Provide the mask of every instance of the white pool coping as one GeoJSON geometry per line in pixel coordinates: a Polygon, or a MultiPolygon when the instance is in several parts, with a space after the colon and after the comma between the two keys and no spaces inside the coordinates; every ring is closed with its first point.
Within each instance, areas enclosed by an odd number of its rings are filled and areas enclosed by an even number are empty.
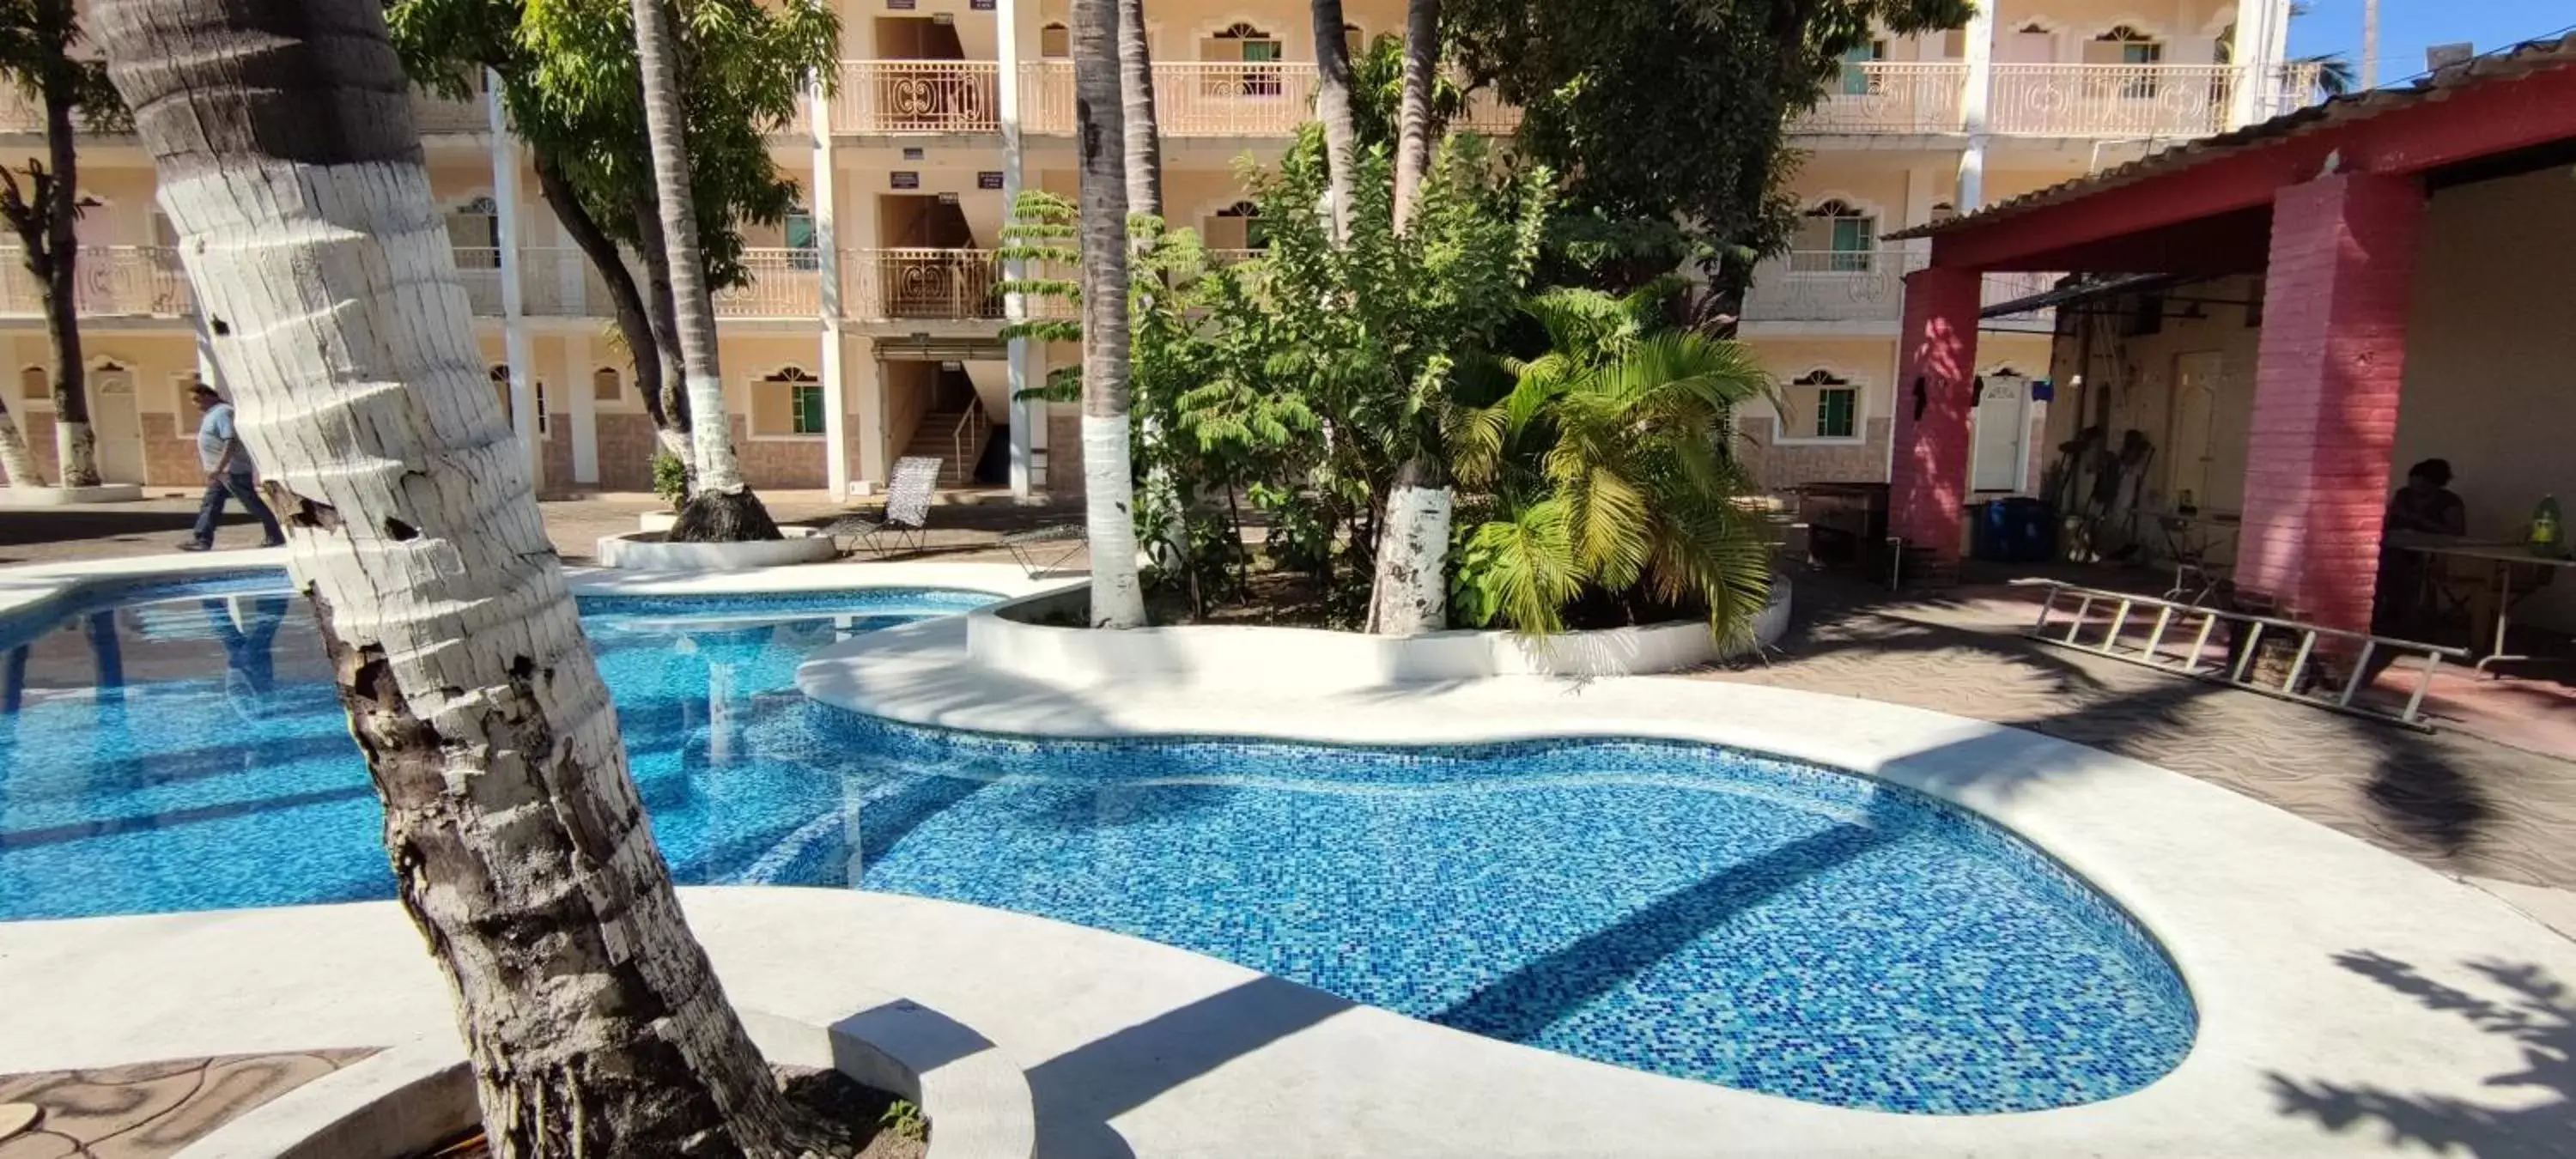
{"type": "MultiPolygon", "coordinates": [[[[2493,897],[2381,850],[2202,781],[2034,734],[1886,704],[1757,686],[1667,679],[1497,679],[1262,697],[1147,680],[1071,686],[977,670],[964,660],[962,621],[952,617],[873,634],[820,653],[799,680],[816,697],[925,724],[1042,735],[1215,734],[1354,743],[1455,743],[1550,736],[1642,736],[1738,745],[1872,774],[1979,810],[2046,848],[2130,909],[2166,946],[2191,987],[2202,1021],[2195,1049],[2170,1076],[2132,1095],[2077,1108],[1981,1117],[1904,1116],[1829,1108],[1614,1067],[1469,1035],[1334,999],[1196,954],[1024,915],[875,893],[781,888],[683,890],[691,918],[738,1006],[824,1025],[850,1015],[875,993],[903,994],[967,1026],[1028,1076],[1041,1155],[1944,1156],[2326,1156],[2399,1154],[2401,1145],[2367,1117],[2336,1130],[2283,1114],[2278,1078],[2494,1109],[2493,1131],[2549,1129],[2510,1114],[2566,1097],[2547,1086],[2490,1084],[2532,1068],[2521,1046],[2335,965],[2337,953],[2377,952],[2479,996],[2503,998],[2463,963],[2497,960],[2576,984],[2576,946],[2493,897]]],[[[453,1034],[445,989],[396,906],[367,904],[0,924],[0,1073],[197,1055],[375,1045],[453,1034]]],[[[1009,594],[1007,565],[813,565],[783,575],[629,578],[583,590],[673,593],[867,586],[955,586],[1009,594]]],[[[2531,1154],[2551,1154],[2564,1138],[2524,1137],[2531,1154]]]]}

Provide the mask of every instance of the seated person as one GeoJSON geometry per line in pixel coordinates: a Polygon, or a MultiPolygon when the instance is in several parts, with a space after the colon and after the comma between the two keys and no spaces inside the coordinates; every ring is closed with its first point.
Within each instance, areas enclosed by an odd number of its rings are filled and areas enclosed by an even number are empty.
{"type": "MultiPolygon", "coordinates": [[[[2454,476],[2446,459],[2434,458],[2417,463],[2409,470],[2406,484],[2393,495],[2386,512],[2383,535],[2387,539],[2427,536],[2461,537],[2466,534],[2465,504],[2447,485],[2454,476]]],[[[2427,581],[2439,577],[2438,569],[2421,553],[2390,547],[2383,549],[2377,580],[2373,630],[2376,634],[2408,639],[2424,639],[2433,627],[2427,581]]],[[[2374,658],[2371,675],[2375,676],[2393,656],[2384,652],[2374,658]]]]}
{"type": "Polygon", "coordinates": [[[2465,504],[2447,485],[2453,476],[2446,459],[2434,458],[2417,463],[2410,469],[2405,486],[2394,494],[2387,510],[2384,532],[2437,535],[2460,537],[2466,534],[2465,504]]]}

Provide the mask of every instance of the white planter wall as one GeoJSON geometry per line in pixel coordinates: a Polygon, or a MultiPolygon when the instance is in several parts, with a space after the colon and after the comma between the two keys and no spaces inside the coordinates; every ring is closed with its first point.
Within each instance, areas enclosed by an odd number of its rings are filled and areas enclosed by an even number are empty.
{"type": "Polygon", "coordinates": [[[597,542],[596,557],[601,566],[623,570],[670,572],[736,571],[826,561],[836,558],[839,552],[832,539],[809,528],[782,528],[785,539],[736,543],[667,543],[655,532],[640,532],[601,537],[597,542]]]}
{"type": "MultiPolygon", "coordinates": [[[[1084,590],[1076,588],[1000,604],[968,615],[968,655],[977,664],[1003,672],[1060,684],[1146,681],[1316,691],[1508,676],[1610,676],[1685,671],[1723,658],[1703,621],[1530,637],[1499,631],[1452,631],[1400,638],[1319,629],[1207,625],[1105,631],[1029,622],[1083,606],[1084,590]]],[[[1757,617],[1754,647],[1768,647],[1784,633],[1788,623],[1791,584],[1777,576],[1770,605],[1757,617]]]]}

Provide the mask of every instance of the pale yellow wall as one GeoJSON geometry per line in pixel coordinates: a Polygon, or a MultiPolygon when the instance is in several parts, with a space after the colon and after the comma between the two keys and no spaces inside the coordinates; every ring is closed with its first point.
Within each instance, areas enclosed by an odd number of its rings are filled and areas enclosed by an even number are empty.
{"type": "Polygon", "coordinates": [[[727,402],[735,418],[742,420],[754,439],[811,440],[822,436],[785,434],[785,397],[778,389],[757,386],[784,368],[792,366],[817,379],[821,378],[821,350],[819,338],[807,335],[736,333],[723,338],[719,357],[725,377],[727,402]]]}
{"type": "MultiPolygon", "coordinates": [[[[2524,534],[2534,505],[2543,494],[2556,494],[2564,510],[2576,511],[2576,351],[2576,186],[2562,167],[2523,176],[2447,189],[2432,200],[2409,324],[2407,360],[2393,471],[2427,457],[2449,458],[2457,475],[2451,486],[2466,503],[2472,535],[2503,540],[2524,534]]],[[[2576,574],[2562,573],[2553,589],[2532,598],[2526,620],[2576,631],[2576,574]]]]}
{"type": "MultiPolygon", "coordinates": [[[[1237,3],[1224,0],[1155,0],[1147,9],[1150,50],[1156,60],[1172,62],[1199,61],[1202,40],[1239,21],[1274,36],[1283,44],[1283,60],[1314,61],[1311,9],[1307,5],[1258,0],[1237,3]]],[[[1344,0],[1344,20],[1359,27],[1364,42],[1384,34],[1401,35],[1404,10],[1403,0],[1344,0]]],[[[1039,29],[1049,23],[1069,23],[1068,0],[1036,0],[1022,4],[1023,52],[1030,59],[1038,58],[1039,29]]]]}
{"type": "Polygon", "coordinates": [[[2088,370],[2078,354],[2082,344],[2072,337],[2058,341],[2049,373],[2057,384],[2057,399],[2049,411],[2048,453],[2096,420],[2108,394],[2108,438],[2115,448],[2128,430],[2140,430],[2158,450],[2149,475],[2148,507],[2161,508],[2176,500],[2180,490],[2190,490],[2203,512],[2241,512],[2248,436],[2260,329],[2247,324],[2246,302],[2254,293],[2255,278],[2231,278],[2174,289],[2160,334],[2115,338],[2097,330],[2088,370]],[[2219,359],[2206,464],[2187,463],[2178,450],[2192,441],[2176,429],[2173,402],[2179,359],[2214,352],[2219,359]],[[2208,299],[2197,304],[2203,319],[2176,317],[2196,299],[2208,299]]]}
{"type": "Polygon", "coordinates": [[[2056,61],[2072,63],[2084,60],[2081,44],[2120,24],[2150,34],[2166,45],[2165,64],[2209,63],[2216,34],[2233,23],[2237,6],[2230,0],[1996,0],[1996,27],[1999,41],[2035,21],[2052,29],[2056,61]]]}

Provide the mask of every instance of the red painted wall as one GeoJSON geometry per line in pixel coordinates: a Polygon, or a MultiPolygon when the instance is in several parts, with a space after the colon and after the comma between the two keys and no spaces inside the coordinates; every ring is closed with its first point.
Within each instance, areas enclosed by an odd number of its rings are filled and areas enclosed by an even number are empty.
{"type": "Polygon", "coordinates": [[[1981,284],[1979,273],[1936,266],[1907,276],[1900,340],[1904,343],[1895,395],[1894,453],[1890,516],[1891,533],[1954,561],[1961,552],[1963,509],[1971,457],[1971,409],[1981,284]]]}

